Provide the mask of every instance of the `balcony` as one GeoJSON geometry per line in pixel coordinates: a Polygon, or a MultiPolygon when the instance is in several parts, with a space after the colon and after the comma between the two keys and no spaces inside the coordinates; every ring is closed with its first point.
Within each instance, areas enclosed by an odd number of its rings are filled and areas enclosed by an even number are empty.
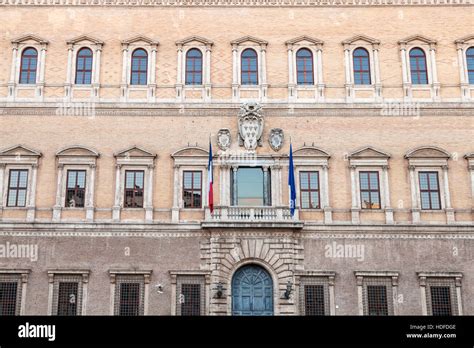
{"type": "Polygon", "coordinates": [[[226,206],[216,206],[212,214],[207,206],[205,213],[205,219],[201,225],[206,228],[234,227],[263,228],[294,228],[299,229],[303,227],[303,222],[298,220],[298,210],[292,218],[289,207],[256,206],[252,207],[226,206]]]}

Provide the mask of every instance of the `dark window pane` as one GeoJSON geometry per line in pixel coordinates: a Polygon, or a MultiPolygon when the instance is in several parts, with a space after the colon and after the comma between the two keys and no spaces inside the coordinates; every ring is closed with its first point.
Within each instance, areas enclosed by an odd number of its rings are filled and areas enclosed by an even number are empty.
{"type": "Polygon", "coordinates": [[[0,282],[0,316],[12,316],[16,315],[17,297],[17,292],[18,282],[0,282]]]}
{"type": "Polygon", "coordinates": [[[323,285],[305,285],[304,287],[305,315],[310,316],[321,316],[325,315],[325,306],[324,293],[324,289],[323,285]]]}
{"type": "Polygon", "coordinates": [[[131,85],[147,85],[147,73],[148,55],[146,51],[142,49],[137,49],[132,53],[131,72],[131,85]]]}
{"type": "Polygon", "coordinates": [[[35,48],[27,48],[23,51],[21,59],[20,76],[20,84],[36,84],[37,59],[38,54],[35,48]]]}
{"type": "Polygon", "coordinates": [[[60,282],[58,289],[58,310],[57,315],[68,316],[73,316],[77,315],[77,308],[78,286],[78,282],[60,282]]]}
{"type": "Polygon", "coordinates": [[[421,204],[421,208],[428,210],[432,209],[437,210],[441,209],[440,193],[439,189],[438,178],[438,172],[419,172],[419,181],[421,204]]]}
{"type": "Polygon", "coordinates": [[[183,198],[184,208],[202,208],[202,195],[201,191],[202,185],[202,171],[183,171],[183,198]]]}
{"type": "Polygon", "coordinates": [[[10,170],[9,174],[8,189],[7,206],[12,207],[22,207],[26,206],[27,185],[28,181],[28,170],[10,170]]]}
{"type": "Polygon", "coordinates": [[[181,315],[186,316],[197,316],[201,315],[201,284],[181,284],[181,297],[182,301],[181,306],[181,315]]]}
{"type": "Polygon", "coordinates": [[[368,315],[376,315],[380,316],[381,315],[385,316],[388,315],[388,310],[387,295],[386,286],[382,285],[367,285],[367,305],[368,315]]]}
{"type": "Polygon", "coordinates": [[[378,172],[359,172],[359,179],[361,202],[361,209],[381,209],[380,201],[380,197],[379,178],[378,172]]]}
{"type": "Polygon", "coordinates": [[[120,299],[119,316],[138,316],[140,313],[140,283],[120,283],[120,299]]]}
{"type": "Polygon", "coordinates": [[[313,209],[320,209],[319,186],[319,172],[316,171],[312,172],[303,171],[305,172],[300,172],[300,200],[301,208],[304,209],[310,208],[313,209]]]}
{"type": "Polygon", "coordinates": [[[410,55],[410,70],[412,82],[414,84],[427,84],[428,82],[426,62],[426,57],[424,51],[419,48],[413,48],[410,52],[409,57],[410,55]]]}
{"type": "Polygon", "coordinates": [[[264,185],[263,172],[262,168],[238,168],[237,175],[237,204],[240,206],[260,206],[264,205],[264,185]]]}
{"type": "Polygon", "coordinates": [[[313,77],[314,73],[313,66],[313,59],[311,51],[307,49],[303,48],[303,49],[298,50],[296,57],[297,73],[297,85],[305,85],[314,84],[314,80],[313,77]]]}
{"type": "Polygon", "coordinates": [[[125,194],[124,207],[133,208],[143,208],[144,184],[144,171],[125,171],[125,194]]]}
{"type": "Polygon", "coordinates": [[[370,84],[370,72],[369,55],[367,51],[363,48],[358,48],[354,50],[353,55],[354,84],[359,85],[363,85],[370,84]]]}
{"type": "Polygon", "coordinates": [[[241,59],[241,83],[244,85],[257,85],[258,81],[257,56],[256,52],[252,49],[247,49],[242,52],[241,59]]]}
{"type": "Polygon", "coordinates": [[[452,316],[452,309],[450,293],[450,288],[441,286],[430,286],[431,297],[432,315],[435,316],[452,316]]]}

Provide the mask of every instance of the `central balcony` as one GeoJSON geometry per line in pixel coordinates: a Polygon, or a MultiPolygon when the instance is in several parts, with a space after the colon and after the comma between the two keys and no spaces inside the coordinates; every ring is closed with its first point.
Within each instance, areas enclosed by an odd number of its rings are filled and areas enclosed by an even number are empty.
{"type": "Polygon", "coordinates": [[[205,214],[205,219],[202,224],[206,228],[219,227],[231,227],[266,228],[296,228],[298,229],[303,227],[303,222],[299,221],[298,216],[298,211],[295,209],[295,215],[291,217],[290,209],[286,207],[258,206],[247,206],[243,207],[235,206],[216,206],[211,214],[209,207],[206,207],[205,214]]]}

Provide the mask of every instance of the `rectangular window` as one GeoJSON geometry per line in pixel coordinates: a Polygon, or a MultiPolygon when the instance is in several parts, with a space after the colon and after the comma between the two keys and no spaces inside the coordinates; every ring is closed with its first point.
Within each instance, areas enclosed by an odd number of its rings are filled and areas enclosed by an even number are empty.
{"type": "Polygon", "coordinates": [[[380,198],[379,173],[375,171],[370,172],[366,171],[360,171],[359,174],[360,191],[361,201],[361,209],[381,209],[380,198]]]}
{"type": "Polygon", "coordinates": [[[320,197],[319,176],[319,172],[315,171],[305,171],[300,173],[300,201],[302,209],[320,209],[320,197]]]}
{"type": "Polygon", "coordinates": [[[52,314],[60,316],[74,316],[82,314],[83,283],[83,276],[79,274],[54,274],[53,289],[52,314]]]}
{"type": "Polygon", "coordinates": [[[124,208],[143,208],[144,184],[144,171],[138,171],[127,170],[125,173],[125,193],[124,208]]]}
{"type": "Polygon", "coordinates": [[[202,208],[202,171],[183,171],[183,196],[184,208],[202,208]]]}
{"type": "Polygon", "coordinates": [[[176,290],[177,307],[176,314],[184,316],[200,316],[205,314],[205,298],[204,277],[199,275],[199,276],[194,275],[190,276],[182,275],[184,276],[178,276],[176,290]]]}
{"type": "Polygon", "coordinates": [[[66,192],[65,207],[84,207],[85,197],[86,174],[86,170],[67,170],[67,181],[66,192]]]}
{"type": "Polygon", "coordinates": [[[22,170],[10,170],[9,174],[9,182],[7,202],[7,207],[25,207],[26,203],[27,192],[28,170],[20,169],[22,170]]]}
{"type": "Polygon", "coordinates": [[[257,207],[260,206],[271,206],[271,173],[269,169],[258,167],[239,167],[236,171],[232,171],[231,182],[231,189],[232,205],[257,207]]]}
{"type": "Polygon", "coordinates": [[[447,286],[431,286],[430,289],[431,300],[432,316],[452,316],[452,308],[450,292],[450,288],[447,286]]]}
{"type": "Polygon", "coordinates": [[[368,315],[380,315],[384,316],[388,315],[387,289],[386,285],[368,285],[366,290],[367,292],[367,305],[368,315]]]}
{"type": "Polygon", "coordinates": [[[0,316],[12,316],[20,314],[21,290],[21,276],[16,274],[0,274],[0,316]]]}
{"type": "Polygon", "coordinates": [[[301,277],[300,288],[300,309],[301,315],[312,316],[320,316],[329,315],[329,292],[328,277],[305,276],[301,277]]]}
{"type": "Polygon", "coordinates": [[[453,277],[427,277],[426,282],[425,295],[426,293],[427,314],[434,316],[445,316],[460,315],[458,305],[461,300],[457,291],[459,284],[457,284],[458,280],[453,277]]]}
{"type": "Polygon", "coordinates": [[[115,315],[124,316],[135,316],[144,315],[144,275],[117,275],[116,278],[115,301],[114,310],[115,315]]]}
{"type": "Polygon", "coordinates": [[[428,210],[437,210],[441,209],[440,192],[438,176],[438,172],[419,172],[419,183],[421,199],[421,209],[428,210]]]}

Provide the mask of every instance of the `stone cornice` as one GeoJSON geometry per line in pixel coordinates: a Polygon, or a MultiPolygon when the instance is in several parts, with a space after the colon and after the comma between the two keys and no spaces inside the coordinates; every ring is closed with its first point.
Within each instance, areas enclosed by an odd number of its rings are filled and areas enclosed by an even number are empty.
{"type": "MultiPolygon", "coordinates": [[[[116,116],[120,117],[127,116],[133,117],[144,116],[152,117],[156,116],[163,117],[167,116],[174,117],[180,116],[207,117],[211,116],[222,117],[236,117],[240,107],[239,103],[229,103],[195,104],[191,103],[186,105],[174,103],[96,103],[94,107],[94,115],[86,117],[116,116]]],[[[297,105],[284,103],[266,103],[262,105],[265,111],[265,115],[269,117],[304,117],[311,116],[334,117],[362,116],[383,117],[402,117],[407,119],[414,118],[413,116],[397,116],[385,115],[383,111],[383,105],[375,103],[356,104],[344,103],[302,104],[297,105]]],[[[0,115],[17,116],[57,116],[58,103],[0,103],[0,115]]],[[[446,102],[442,103],[424,103],[419,106],[420,117],[427,116],[474,116],[474,103],[465,103],[446,102]]],[[[70,117],[66,115],[62,117],[70,117]]]]}
{"type": "Polygon", "coordinates": [[[464,6],[474,4],[474,0],[369,0],[246,0],[242,1],[238,0],[0,0],[0,6],[32,6],[79,7],[83,6],[100,7],[359,7],[372,6],[376,7],[393,6],[464,6]]]}

